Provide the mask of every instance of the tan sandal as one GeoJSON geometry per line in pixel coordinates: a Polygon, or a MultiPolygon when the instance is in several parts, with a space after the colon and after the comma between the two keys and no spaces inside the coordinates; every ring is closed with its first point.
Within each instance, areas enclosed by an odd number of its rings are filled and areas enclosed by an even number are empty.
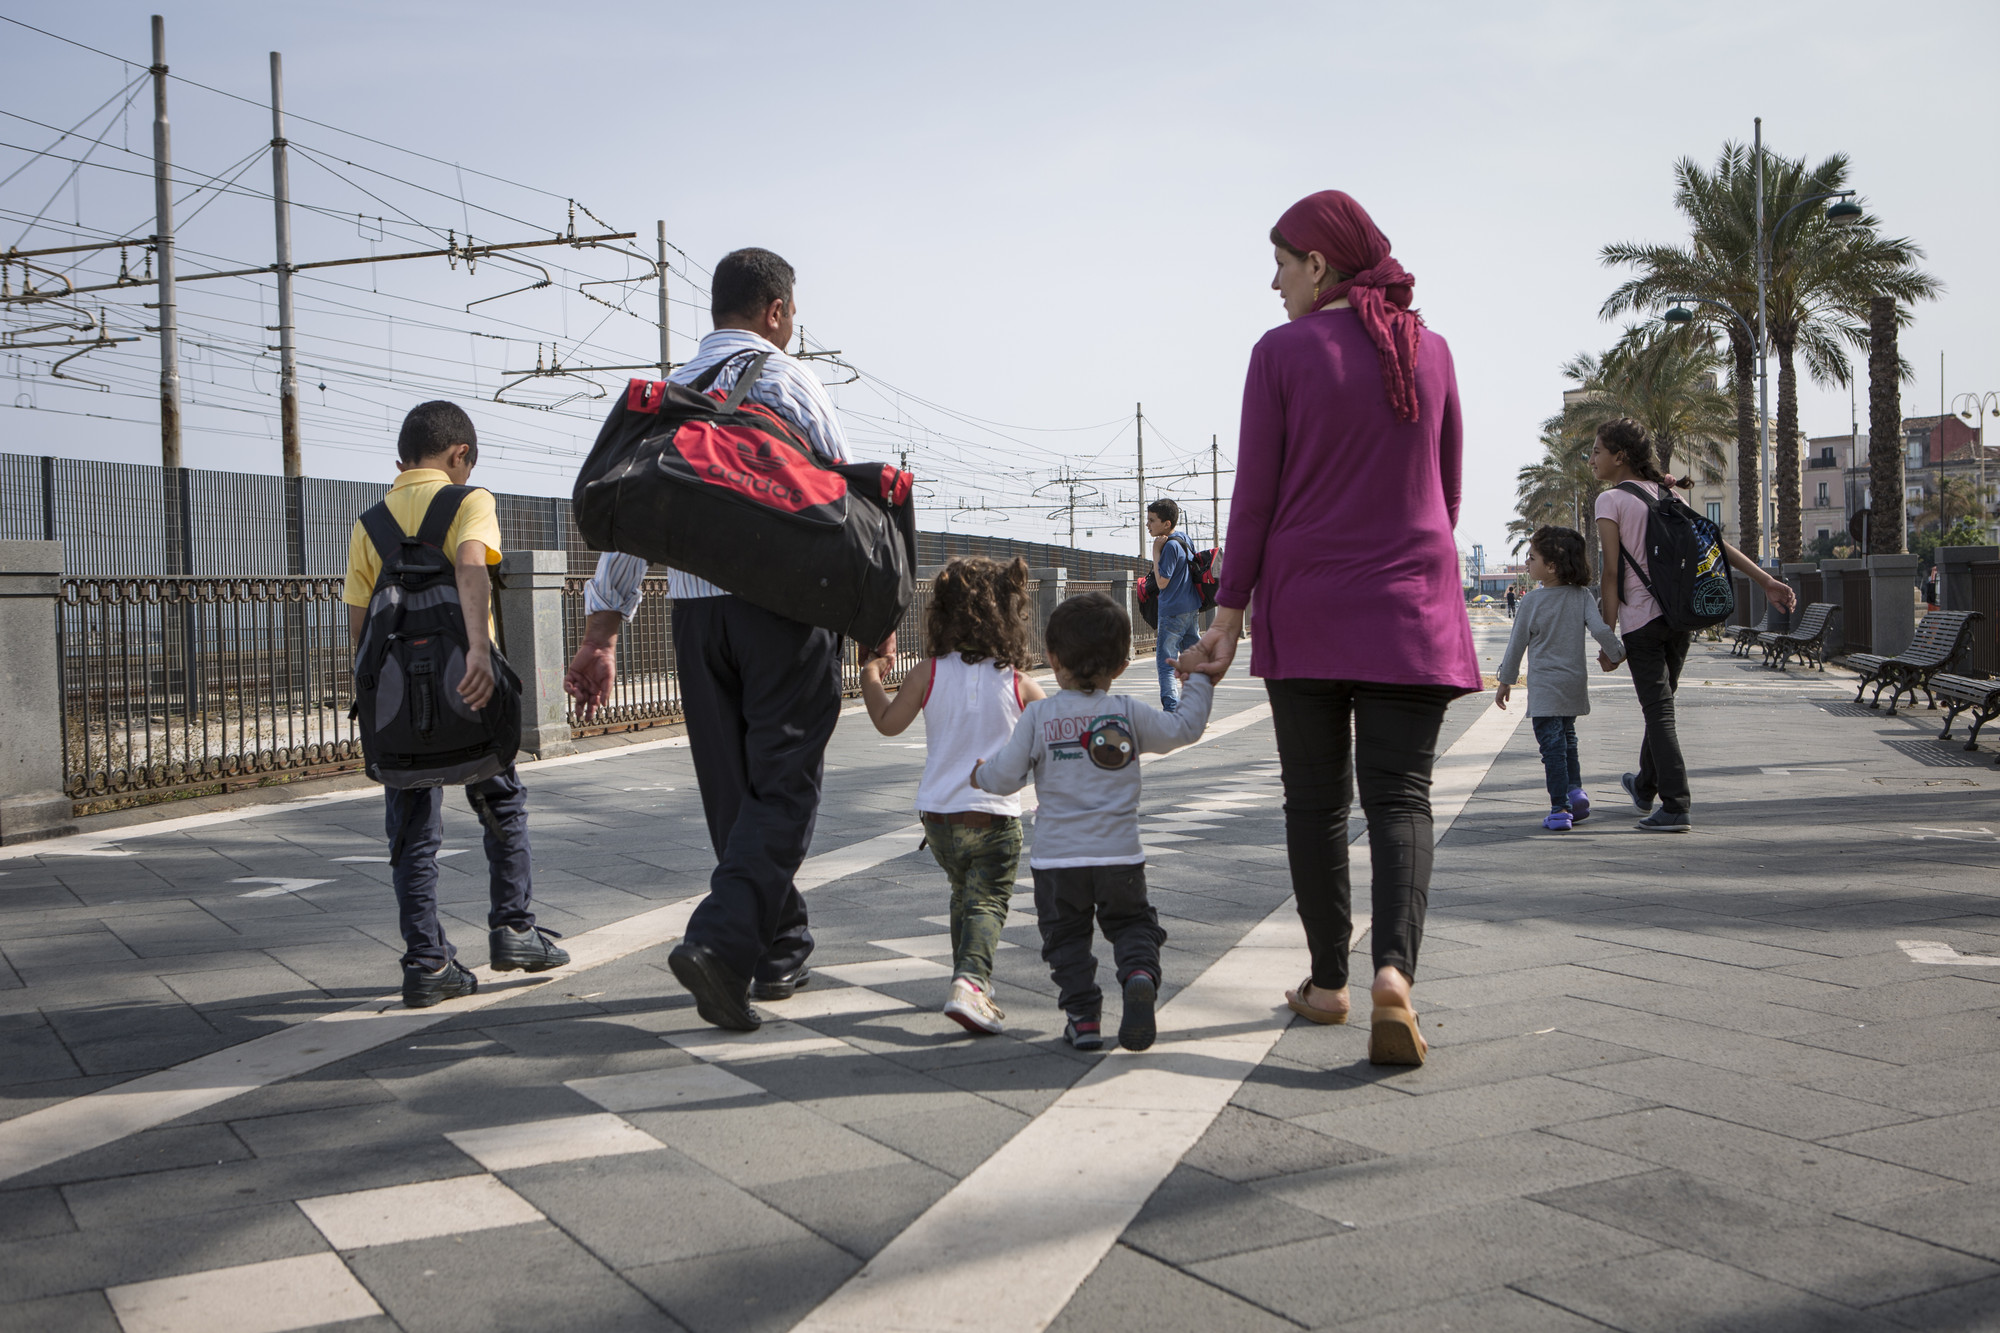
{"type": "Polygon", "coordinates": [[[1373,1010],[1368,1054],[1370,1063],[1379,1065],[1418,1066],[1424,1064],[1428,1046],[1418,1029],[1417,1015],[1407,1008],[1376,1005],[1373,1010]]]}
{"type": "Polygon", "coordinates": [[[1287,1006],[1295,1013],[1314,1023],[1322,1025],[1343,1025],[1348,1022],[1351,1010],[1334,1010],[1310,1004],[1305,997],[1313,984],[1309,976],[1294,990],[1285,992],[1287,1006]]]}

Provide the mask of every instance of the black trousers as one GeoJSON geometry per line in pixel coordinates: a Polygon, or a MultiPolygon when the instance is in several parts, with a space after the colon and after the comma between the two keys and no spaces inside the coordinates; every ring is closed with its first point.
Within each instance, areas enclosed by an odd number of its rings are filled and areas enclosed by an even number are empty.
{"type": "Polygon", "coordinates": [[[1060,990],[1060,1003],[1065,1013],[1095,1019],[1101,1014],[1102,992],[1096,981],[1097,960],[1092,950],[1094,923],[1112,945],[1116,976],[1121,986],[1135,971],[1149,972],[1157,982],[1161,977],[1160,950],[1167,937],[1156,911],[1147,900],[1144,864],[1032,869],[1038,924],[1043,943],[1042,956],[1060,990]]]}
{"type": "Polygon", "coordinates": [[[1677,736],[1675,694],[1692,638],[1691,632],[1670,630],[1661,616],[1624,635],[1622,641],[1644,719],[1644,734],[1636,784],[1640,797],[1657,796],[1667,811],[1684,813],[1690,809],[1691,795],[1686,767],[1677,736]]]}
{"type": "Polygon", "coordinates": [[[1348,983],[1352,929],[1348,823],[1357,780],[1369,834],[1372,870],[1372,948],[1375,967],[1393,966],[1414,981],[1433,861],[1433,828],[1429,787],[1445,708],[1461,691],[1445,687],[1308,679],[1267,680],[1285,795],[1287,848],[1297,908],[1308,938],[1315,987],[1340,988],[1348,983]]]}
{"type": "MultiPolygon", "coordinates": [[[[415,789],[385,788],[385,825],[389,842],[392,882],[399,909],[400,929],[406,944],[402,966],[435,971],[457,956],[438,919],[436,888],[438,877],[437,854],[441,846],[443,787],[415,789]]],[[[490,908],[488,929],[533,927],[531,859],[524,787],[512,765],[493,778],[464,787],[468,803],[481,822],[489,871],[490,908]]]]}
{"type": "Polygon", "coordinates": [[[733,595],[682,600],[673,607],[674,644],[692,757],[717,861],[708,893],[691,916],[685,938],[709,948],[740,975],[766,981],[802,965],[814,948],[804,901],[793,881],[810,845],[822,791],[825,748],[834,730],[840,710],[837,636],[761,609],[733,595]]]}

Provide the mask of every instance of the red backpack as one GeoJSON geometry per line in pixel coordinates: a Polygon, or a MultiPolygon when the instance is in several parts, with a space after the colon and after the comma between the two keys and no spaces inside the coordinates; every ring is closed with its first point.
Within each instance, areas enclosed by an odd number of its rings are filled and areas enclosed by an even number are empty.
{"type": "Polygon", "coordinates": [[[710,388],[729,360],[718,363],[691,384],[635,379],[609,415],[575,482],[573,504],[578,529],[594,549],[627,553],[692,574],[777,614],[854,638],[871,648],[893,633],[914,596],[916,545],[910,474],[883,463],[827,464],[793,425],[767,407],[745,401],[771,353],[756,353],[727,396],[710,388]]]}

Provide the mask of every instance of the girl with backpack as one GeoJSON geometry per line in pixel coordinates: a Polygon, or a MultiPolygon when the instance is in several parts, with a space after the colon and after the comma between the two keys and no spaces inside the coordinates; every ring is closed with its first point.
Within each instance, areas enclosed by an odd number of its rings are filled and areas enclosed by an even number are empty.
{"type": "Polygon", "coordinates": [[[925,659],[906,676],[893,699],[882,684],[889,658],[876,656],[862,667],[862,694],[872,722],[882,735],[899,735],[922,713],[925,719],[926,761],[916,800],[927,845],[952,886],[949,915],[954,977],[943,1013],[972,1033],[1001,1033],[1005,1014],[992,1000],[991,970],[1014,888],[1023,839],[1020,796],[994,794],[971,786],[967,777],[978,760],[997,751],[1011,736],[1026,703],[1045,698],[1045,691],[1025,674],[1031,663],[1027,566],[1019,557],[1005,565],[984,556],[951,559],[933,578],[925,621],[925,659]]]}
{"type": "MultiPolygon", "coordinates": [[[[1601,611],[1605,622],[1618,628],[1646,724],[1638,771],[1622,775],[1624,789],[1645,817],[1636,825],[1641,831],[1677,833],[1692,831],[1688,775],[1677,736],[1675,695],[1693,631],[1673,628],[1652,590],[1647,557],[1650,506],[1670,498],[1673,486],[1690,487],[1690,478],[1671,483],[1659,470],[1650,434],[1630,417],[1600,423],[1589,460],[1594,474],[1607,488],[1598,496],[1594,510],[1601,542],[1601,611]]],[[[1727,563],[1756,582],[1772,605],[1789,612],[1795,599],[1792,589],[1725,541],[1719,544],[1727,563]]],[[[1616,664],[1602,652],[1599,663],[1608,671],[1616,664]]]]}

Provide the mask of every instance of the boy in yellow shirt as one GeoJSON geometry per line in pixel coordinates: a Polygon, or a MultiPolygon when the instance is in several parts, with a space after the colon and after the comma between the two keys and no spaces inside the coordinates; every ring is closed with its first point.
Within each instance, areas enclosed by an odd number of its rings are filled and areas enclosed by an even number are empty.
{"type": "MultiPolygon", "coordinates": [[[[442,787],[384,789],[392,877],[405,941],[403,997],[407,1007],[420,1008],[477,991],[477,977],[460,965],[437,917],[436,862],[442,834],[442,787]]],[[[542,971],[568,963],[568,954],[552,942],[553,932],[536,927],[531,905],[531,860],[524,788],[512,764],[493,778],[464,787],[469,804],[483,825],[490,880],[489,957],[494,971],[542,971]]],[[[477,460],[476,432],[467,414],[454,403],[441,400],[420,404],[407,415],[398,439],[398,478],[383,502],[405,534],[417,533],[433,498],[446,485],[466,485],[477,460]]],[[[492,493],[475,487],[466,495],[447,533],[443,549],[453,560],[468,642],[459,694],[473,710],[486,706],[494,691],[488,564],[499,564],[501,537],[492,493]]],[[[343,600],[349,607],[350,637],[359,648],[382,557],[359,520],[352,530],[343,600]]]]}

